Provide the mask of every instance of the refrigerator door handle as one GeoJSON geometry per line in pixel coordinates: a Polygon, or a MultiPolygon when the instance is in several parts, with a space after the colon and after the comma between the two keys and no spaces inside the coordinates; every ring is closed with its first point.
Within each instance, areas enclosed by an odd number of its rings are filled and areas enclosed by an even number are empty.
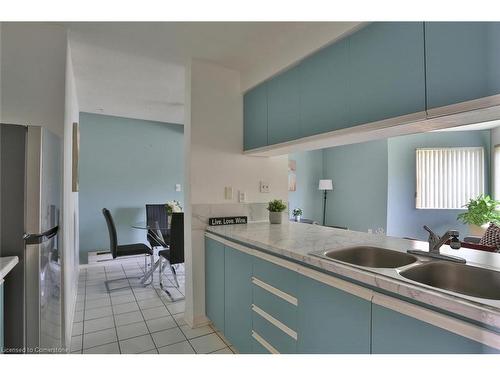
{"type": "Polygon", "coordinates": [[[26,245],[33,245],[40,244],[52,238],[56,235],[57,235],[59,229],[59,225],[54,227],[42,233],[36,234],[24,234],[23,239],[24,240],[26,245]]]}

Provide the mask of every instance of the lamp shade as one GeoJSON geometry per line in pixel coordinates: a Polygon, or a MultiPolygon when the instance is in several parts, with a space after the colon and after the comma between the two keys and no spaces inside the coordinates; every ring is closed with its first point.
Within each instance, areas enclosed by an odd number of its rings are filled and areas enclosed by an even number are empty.
{"type": "Polygon", "coordinates": [[[333,184],[331,179],[323,179],[319,180],[319,185],[318,189],[321,190],[333,190],[333,184]]]}

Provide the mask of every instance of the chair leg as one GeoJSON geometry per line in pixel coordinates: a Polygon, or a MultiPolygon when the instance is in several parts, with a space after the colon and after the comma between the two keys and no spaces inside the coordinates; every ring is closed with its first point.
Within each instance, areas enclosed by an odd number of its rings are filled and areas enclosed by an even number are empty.
{"type": "Polygon", "coordinates": [[[167,263],[169,267],[172,271],[176,285],[179,287],[179,285],[174,267],[167,261],[169,260],[164,259],[164,262],[160,259],[163,257],[160,257],[159,271],[160,287],[167,295],[172,303],[173,302],[179,301],[185,299],[185,297],[178,298],[174,298],[170,292],[169,293],[168,287],[163,288],[162,277],[162,276],[164,268],[163,263],[167,263]]]}
{"type": "Polygon", "coordinates": [[[174,266],[172,265],[170,266],[174,279],[175,283],[178,289],[180,286],[177,278],[177,274],[174,266]]]}
{"type": "Polygon", "coordinates": [[[159,271],[159,284],[161,289],[163,289],[162,277],[163,269],[163,264],[161,257],[162,258],[160,255],[159,260],[159,267],[158,265],[159,271]]]}

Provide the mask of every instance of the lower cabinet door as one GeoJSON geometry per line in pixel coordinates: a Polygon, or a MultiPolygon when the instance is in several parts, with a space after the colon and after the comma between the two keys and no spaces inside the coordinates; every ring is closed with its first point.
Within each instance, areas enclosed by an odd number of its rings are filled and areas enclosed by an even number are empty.
{"type": "Polygon", "coordinates": [[[231,344],[235,346],[239,353],[252,353],[252,294],[252,277],[253,263],[252,256],[227,246],[225,248],[225,327],[224,334],[231,344]]]}
{"type": "Polygon", "coordinates": [[[371,301],[365,299],[299,274],[298,289],[298,353],[330,353],[335,354],[358,353],[370,354],[371,316],[371,301]]]}
{"type": "Polygon", "coordinates": [[[499,353],[499,351],[475,341],[423,321],[376,304],[372,304],[372,352],[376,354],[469,354],[492,353],[499,353]]]}
{"type": "Polygon", "coordinates": [[[4,306],[3,285],[3,280],[0,280],[0,354],[4,353],[3,352],[4,342],[4,309],[3,311],[4,306]]]}
{"type": "Polygon", "coordinates": [[[225,263],[224,244],[209,238],[205,238],[205,288],[206,314],[216,328],[222,332],[224,332],[224,274],[225,263]]]}

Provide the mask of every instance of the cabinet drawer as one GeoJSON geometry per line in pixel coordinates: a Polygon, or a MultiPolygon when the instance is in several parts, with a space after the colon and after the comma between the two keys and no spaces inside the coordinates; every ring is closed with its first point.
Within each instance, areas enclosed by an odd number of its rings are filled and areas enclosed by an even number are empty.
{"type": "Polygon", "coordinates": [[[287,327],[283,327],[283,323],[281,323],[259,308],[255,306],[253,308],[253,330],[275,349],[280,353],[296,353],[297,341],[296,339],[297,333],[287,327]],[[267,315],[267,319],[263,317],[267,315]],[[270,320],[274,321],[273,324],[270,320]]]}
{"type": "Polygon", "coordinates": [[[252,278],[253,288],[253,303],[260,308],[290,328],[296,331],[297,323],[297,308],[298,302],[296,298],[285,293],[254,277],[252,278]]]}
{"type": "Polygon", "coordinates": [[[297,273],[291,270],[262,259],[255,257],[254,262],[253,273],[254,277],[296,298],[297,282],[297,273]]]}

